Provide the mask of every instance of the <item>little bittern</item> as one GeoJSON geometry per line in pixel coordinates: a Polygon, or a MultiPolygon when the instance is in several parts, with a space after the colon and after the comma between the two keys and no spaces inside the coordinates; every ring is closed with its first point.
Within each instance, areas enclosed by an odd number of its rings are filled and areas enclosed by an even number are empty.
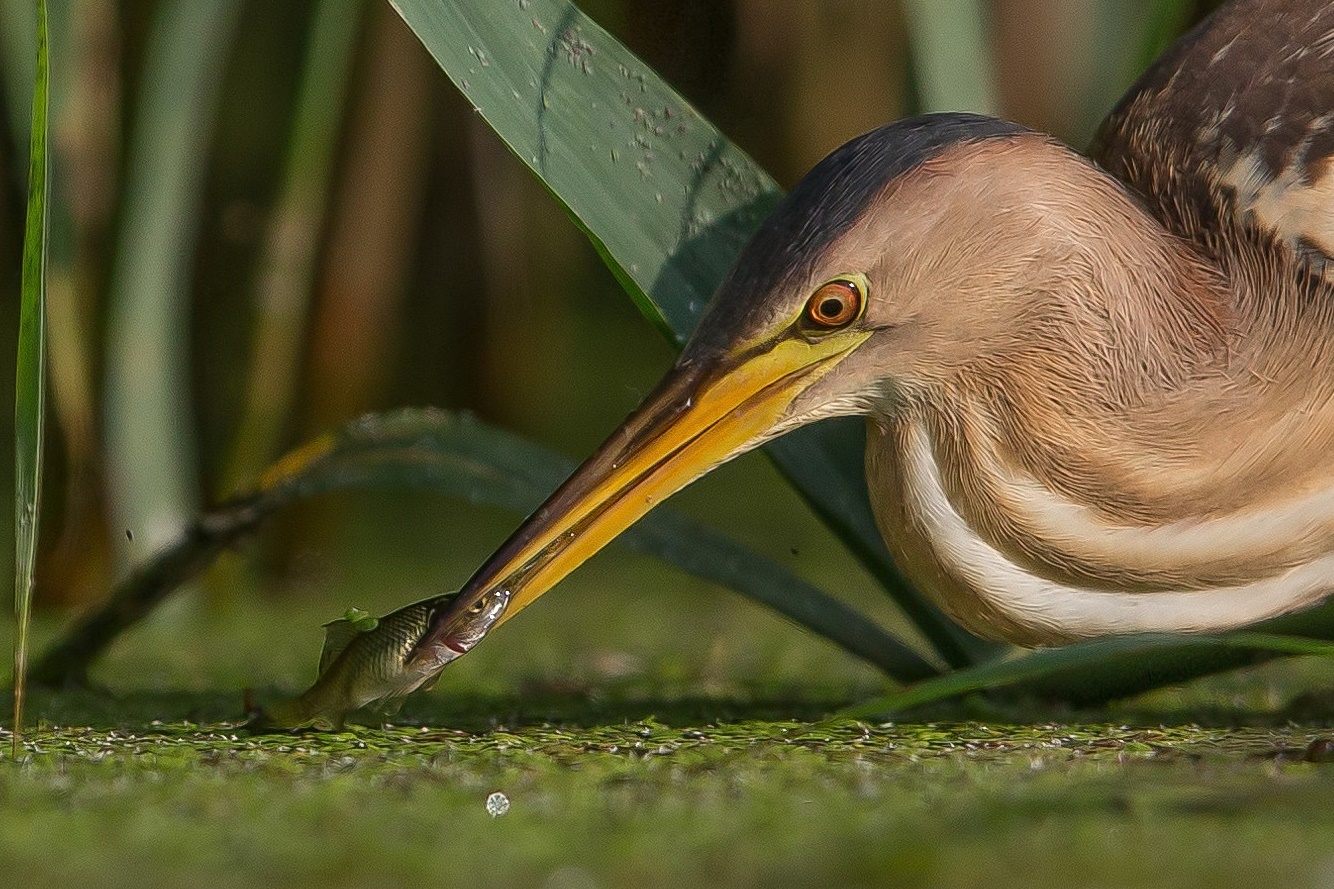
{"type": "Polygon", "coordinates": [[[1107,634],[1147,631],[1215,632],[1308,606],[1334,591],[1334,59],[1334,5],[1321,0],[1237,0],[1181,40],[1140,79],[1103,124],[1088,159],[1046,135],[978,114],[940,114],[899,121],[850,141],[817,165],[783,201],[745,248],[673,369],[626,423],[485,563],[418,645],[417,656],[449,661],[441,639],[494,591],[507,590],[507,620],[656,504],[719,464],[803,424],[850,413],[870,418],[865,469],[878,522],[894,559],[913,582],[974,632],[1023,644],[1050,644],[1107,634]]]}

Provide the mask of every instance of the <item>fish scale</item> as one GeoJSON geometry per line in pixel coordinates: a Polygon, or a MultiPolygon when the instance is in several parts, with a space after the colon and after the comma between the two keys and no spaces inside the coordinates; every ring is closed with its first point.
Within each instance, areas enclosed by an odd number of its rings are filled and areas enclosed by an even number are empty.
{"type": "Polygon", "coordinates": [[[508,593],[495,591],[495,604],[464,621],[441,649],[419,654],[418,645],[436,612],[454,600],[456,593],[439,595],[401,607],[364,630],[358,622],[345,618],[325,623],[324,649],[320,655],[319,673],[312,686],[301,694],[259,712],[244,726],[253,731],[304,729],[310,727],[326,730],[340,729],[352,711],[375,705],[386,711],[395,711],[406,696],[419,689],[431,689],[443,666],[476,644],[496,620],[508,602],[508,593]]]}

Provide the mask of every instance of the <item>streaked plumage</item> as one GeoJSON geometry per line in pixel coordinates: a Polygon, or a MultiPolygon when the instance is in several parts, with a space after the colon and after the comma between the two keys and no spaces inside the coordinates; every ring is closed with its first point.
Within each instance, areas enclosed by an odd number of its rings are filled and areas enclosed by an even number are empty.
{"type": "Polygon", "coordinates": [[[709,469],[785,431],[832,415],[868,416],[867,473],[878,522],[898,565],[953,616],[980,634],[1036,645],[1129,631],[1218,631],[1310,605],[1334,590],[1334,287],[1334,5],[1310,0],[1240,0],[1223,8],[1153,65],[1107,120],[1088,159],[1044,134],[989,118],[949,113],[896,122],[845,144],[814,168],[766,221],[739,259],[674,369],[640,408],[471,579],[452,608],[436,618],[427,640],[446,634],[469,604],[492,589],[512,590],[516,613],[656,503],[709,469]],[[854,296],[837,326],[815,302],[833,283],[854,296]]]}

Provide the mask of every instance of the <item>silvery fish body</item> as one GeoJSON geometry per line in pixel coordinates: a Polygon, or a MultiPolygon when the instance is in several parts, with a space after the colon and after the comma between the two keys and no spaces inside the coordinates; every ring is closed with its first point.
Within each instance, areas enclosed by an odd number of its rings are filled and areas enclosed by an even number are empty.
{"type": "Polygon", "coordinates": [[[393,710],[407,694],[432,685],[445,665],[474,646],[498,618],[509,598],[502,590],[498,607],[477,610],[437,651],[418,651],[418,644],[438,610],[446,608],[457,594],[451,593],[426,599],[399,609],[378,620],[344,618],[326,624],[326,638],[315,683],[303,694],[257,713],[246,726],[253,730],[286,730],[308,728],[331,730],[342,728],[348,713],[373,705],[393,710]]]}

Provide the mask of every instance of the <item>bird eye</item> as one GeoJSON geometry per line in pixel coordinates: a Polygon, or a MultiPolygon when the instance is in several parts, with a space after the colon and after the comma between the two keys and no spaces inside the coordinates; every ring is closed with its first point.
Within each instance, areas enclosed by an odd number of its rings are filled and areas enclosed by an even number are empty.
{"type": "Polygon", "coordinates": [[[861,311],[863,300],[862,290],[858,283],[848,279],[838,278],[830,281],[820,286],[808,301],[805,314],[808,320],[816,326],[826,329],[835,329],[846,325],[858,317],[861,311]]]}

